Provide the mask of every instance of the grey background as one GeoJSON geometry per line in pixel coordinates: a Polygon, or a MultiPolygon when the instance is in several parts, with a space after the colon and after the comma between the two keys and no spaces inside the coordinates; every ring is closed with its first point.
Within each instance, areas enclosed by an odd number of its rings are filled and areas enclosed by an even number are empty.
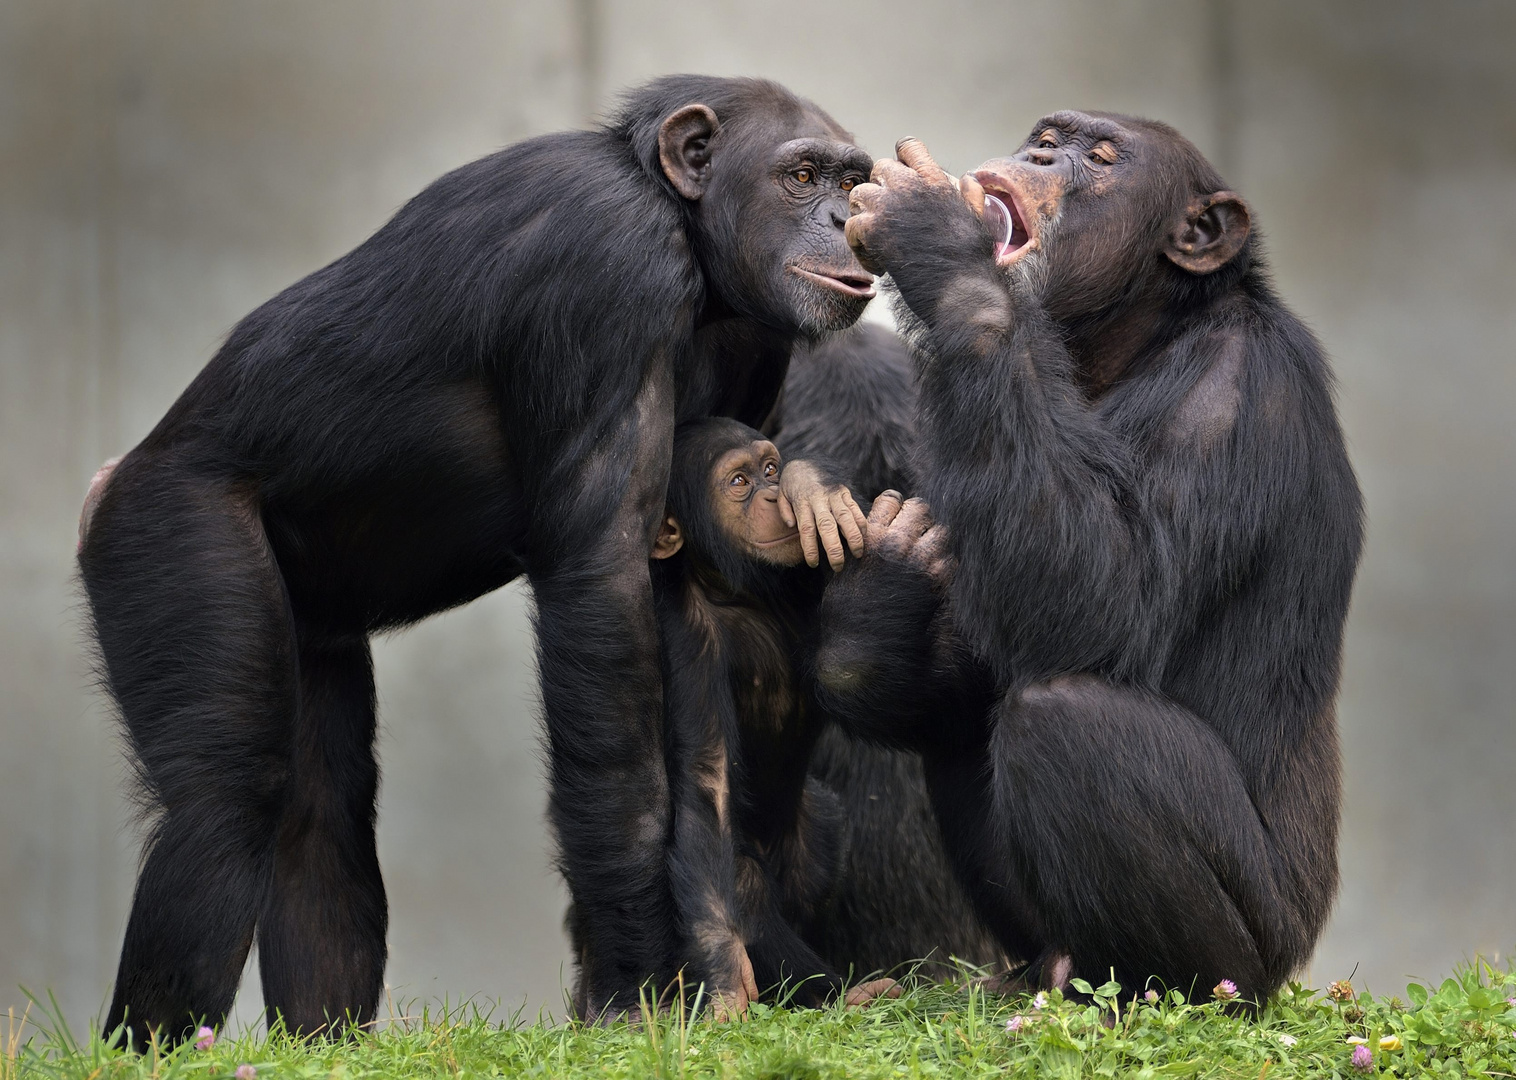
{"type": "MultiPolygon", "coordinates": [[[[1516,364],[1516,5],[1459,3],[1044,2],[797,4],[580,0],[576,3],[239,3],[12,0],[0,8],[0,758],[0,1008],[51,987],[75,1024],[97,1013],[109,992],[137,855],[110,714],[92,685],[72,567],[77,507],[96,464],[141,439],[240,316],[282,287],[351,248],[440,172],[527,135],[584,124],[628,84],[673,69],[769,75],[822,102],[878,156],[915,133],[955,172],[1015,146],[1042,111],[1065,105],[1158,116],[1189,134],[1251,201],[1267,235],[1281,291],[1322,337],[1341,377],[1340,405],[1372,521],[1350,625],[1341,709],[1347,782],[1341,899],[1309,973],[1318,982],[1352,971],[1386,993],[1412,975],[1440,976],[1462,957],[1516,948],[1516,732],[1516,364]]],[[[557,1011],[569,971],[543,814],[526,591],[516,586],[377,644],[384,771],[379,845],[391,897],[390,980],[397,1000],[465,996],[557,1011]]],[[[258,1007],[255,977],[238,1000],[243,1018],[258,1007]]]]}

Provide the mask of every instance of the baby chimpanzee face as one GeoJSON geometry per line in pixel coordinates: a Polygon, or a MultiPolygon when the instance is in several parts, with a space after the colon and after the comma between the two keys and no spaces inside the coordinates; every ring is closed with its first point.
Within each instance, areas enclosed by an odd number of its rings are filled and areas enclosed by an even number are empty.
{"type": "Polygon", "coordinates": [[[779,480],[782,462],[776,447],[768,440],[759,440],[729,450],[718,458],[712,471],[712,511],[721,530],[734,546],[750,557],[774,565],[795,566],[804,560],[797,526],[786,523],[781,513],[779,480]]]}
{"type": "Polygon", "coordinates": [[[666,559],[687,548],[696,560],[715,568],[734,585],[747,580],[753,563],[784,567],[798,566],[805,561],[798,528],[784,520],[779,482],[782,460],[776,447],[756,431],[732,420],[706,419],[682,426],[676,440],[668,510],[651,554],[654,559],[666,559]]]}

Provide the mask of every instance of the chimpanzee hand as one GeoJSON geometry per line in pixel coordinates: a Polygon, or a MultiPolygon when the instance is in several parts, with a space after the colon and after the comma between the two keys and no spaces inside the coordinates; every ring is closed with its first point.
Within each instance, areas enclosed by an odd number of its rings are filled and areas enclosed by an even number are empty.
{"type": "Polygon", "coordinates": [[[863,555],[866,518],[846,486],[829,483],[816,466],[804,460],[794,460],[785,464],[780,479],[780,510],[786,524],[798,526],[805,560],[812,568],[819,565],[819,547],[824,547],[830,565],[834,571],[842,569],[845,556],[843,539],[856,557],[863,555]]]}
{"type": "Polygon", "coordinates": [[[945,526],[934,523],[927,505],[922,499],[913,498],[903,502],[899,492],[889,490],[880,494],[874,503],[867,520],[867,545],[869,553],[887,559],[906,563],[930,577],[937,586],[945,588],[952,580],[954,563],[947,550],[948,533],[945,526]]]}
{"type": "Polygon", "coordinates": [[[849,194],[850,217],[845,226],[845,237],[864,266],[874,273],[890,274],[907,303],[920,316],[931,319],[945,291],[961,288],[966,279],[978,282],[996,280],[993,237],[983,223],[984,190],[971,174],[955,180],[937,165],[920,141],[910,137],[897,143],[897,160],[881,159],[874,166],[869,183],[856,186],[849,194]]]}

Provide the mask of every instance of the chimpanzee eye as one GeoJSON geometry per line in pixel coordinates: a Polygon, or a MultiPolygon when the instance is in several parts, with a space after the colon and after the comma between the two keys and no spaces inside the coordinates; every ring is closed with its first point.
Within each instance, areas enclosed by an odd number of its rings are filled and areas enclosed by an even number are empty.
{"type": "Polygon", "coordinates": [[[794,171],[793,176],[799,183],[806,184],[812,182],[813,176],[812,170],[808,168],[801,168],[794,171]]]}
{"type": "Polygon", "coordinates": [[[778,471],[777,464],[770,462],[764,466],[764,475],[766,478],[775,476],[778,471]]]}
{"type": "Polygon", "coordinates": [[[1105,165],[1114,164],[1118,156],[1114,147],[1107,143],[1101,143],[1094,147],[1088,155],[1090,160],[1095,163],[1105,165]]]}
{"type": "Polygon", "coordinates": [[[840,186],[842,191],[847,192],[851,191],[856,186],[857,182],[856,178],[852,177],[845,177],[842,181],[840,186]]]}
{"type": "Polygon", "coordinates": [[[739,472],[733,475],[730,481],[731,487],[740,487],[748,485],[749,481],[745,474],[739,472]]]}
{"type": "Polygon", "coordinates": [[[1038,137],[1038,147],[1057,147],[1057,133],[1052,129],[1047,129],[1038,137]]]}

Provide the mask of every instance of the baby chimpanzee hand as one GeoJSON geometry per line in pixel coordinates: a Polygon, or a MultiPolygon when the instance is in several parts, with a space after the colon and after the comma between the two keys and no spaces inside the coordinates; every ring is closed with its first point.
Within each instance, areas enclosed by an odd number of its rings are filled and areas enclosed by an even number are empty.
{"type": "Polygon", "coordinates": [[[819,565],[819,548],[824,547],[830,565],[835,572],[843,567],[845,555],[843,539],[856,557],[864,552],[864,532],[868,521],[845,485],[829,483],[815,465],[802,459],[785,463],[780,481],[782,516],[788,525],[798,525],[805,560],[812,568],[819,565]]]}

